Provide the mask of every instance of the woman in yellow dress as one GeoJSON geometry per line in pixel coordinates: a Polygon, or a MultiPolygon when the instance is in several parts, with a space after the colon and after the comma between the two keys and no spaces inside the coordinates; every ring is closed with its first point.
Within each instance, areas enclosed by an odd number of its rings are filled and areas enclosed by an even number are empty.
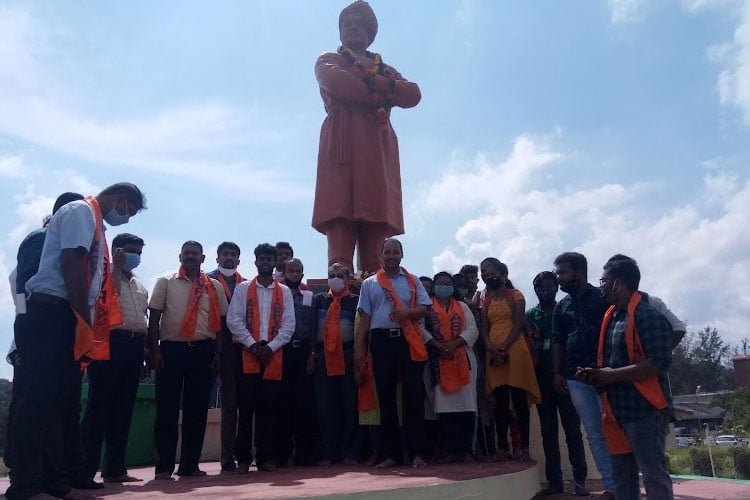
{"type": "Polygon", "coordinates": [[[487,349],[486,366],[486,377],[487,391],[495,402],[495,420],[498,442],[498,459],[509,458],[508,432],[511,419],[511,403],[520,434],[521,448],[515,457],[521,460],[530,460],[529,451],[529,406],[540,401],[540,392],[536,378],[531,354],[524,336],[523,327],[525,315],[525,300],[521,292],[509,286],[507,266],[495,258],[490,257],[481,262],[481,278],[487,286],[486,294],[481,304],[481,337],[487,349]]]}

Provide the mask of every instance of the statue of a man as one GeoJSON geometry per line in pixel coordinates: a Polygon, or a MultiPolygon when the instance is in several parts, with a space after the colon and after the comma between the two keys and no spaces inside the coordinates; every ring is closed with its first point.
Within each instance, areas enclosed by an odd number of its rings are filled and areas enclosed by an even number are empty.
{"type": "Polygon", "coordinates": [[[359,270],[373,272],[381,268],[380,245],[385,238],[404,233],[398,142],[389,120],[392,106],[407,108],[416,106],[421,98],[419,87],[403,78],[394,68],[384,63],[380,55],[367,51],[377,34],[378,24],[374,12],[366,1],[357,0],[342,10],[339,20],[341,46],[336,53],[325,53],[318,58],[314,68],[327,115],[322,125],[319,148],[316,189],[312,226],[327,236],[329,265],[339,261],[352,269],[355,243],[358,249],[359,270]]]}

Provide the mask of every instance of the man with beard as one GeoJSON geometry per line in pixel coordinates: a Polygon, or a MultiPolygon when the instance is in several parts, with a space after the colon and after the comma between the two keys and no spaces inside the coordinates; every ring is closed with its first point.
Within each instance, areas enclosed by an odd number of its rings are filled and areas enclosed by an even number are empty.
{"type": "Polygon", "coordinates": [[[236,286],[227,317],[227,325],[233,336],[234,341],[242,345],[242,373],[240,377],[238,399],[239,414],[236,444],[236,452],[239,473],[247,473],[253,458],[253,418],[255,418],[256,463],[259,471],[274,471],[280,452],[277,424],[282,383],[284,346],[290,341],[295,329],[294,301],[289,288],[274,279],[274,270],[277,260],[277,248],[264,242],[254,249],[257,276],[250,281],[246,281],[236,286]]]}
{"type": "Polygon", "coordinates": [[[300,289],[304,272],[303,264],[300,259],[292,258],[285,262],[283,270],[284,274],[284,283],[290,290],[293,298],[295,315],[295,330],[290,342],[283,347],[284,357],[282,380],[282,396],[280,400],[279,444],[280,448],[279,465],[284,466],[292,456],[294,465],[313,465],[318,463],[318,435],[316,421],[313,374],[315,366],[314,331],[313,291],[300,289]]]}
{"type": "MultiPolygon", "coordinates": [[[[237,386],[239,377],[241,373],[241,346],[233,341],[231,333],[224,322],[221,335],[217,342],[217,352],[221,361],[219,370],[221,407],[221,472],[231,472],[237,469],[235,458],[235,449],[237,429],[237,386]]],[[[222,286],[226,299],[230,302],[237,284],[245,280],[237,270],[240,260],[240,247],[234,242],[222,242],[217,249],[217,269],[208,273],[210,277],[218,281],[222,286]]]]}
{"type": "Polygon", "coordinates": [[[157,454],[155,478],[159,480],[169,480],[174,472],[178,432],[179,411],[182,407],[182,437],[178,476],[201,476],[206,474],[198,467],[203,446],[212,376],[220,361],[215,346],[215,339],[221,330],[221,317],[226,315],[227,301],[219,282],[207,276],[200,268],[205,258],[202,245],[196,241],[187,241],[181,246],[179,271],[167,277],[160,277],[155,284],[149,304],[149,348],[152,368],[156,370],[156,393],[155,445],[157,454]]]}
{"type": "Polygon", "coordinates": [[[576,411],[583,422],[590,448],[601,476],[605,492],[601,498],[612,498],[614,489],[610,456],[602,429],[601,418],[601,405],[598,393],[593,386],[575,379],[576,367],[592,367],[596,366],[599,331],[607,306],[599,290],[587,282],[587,262],[585,256],[576,252],[567,252],[558,256],[554,261],[555,271],[561,290],[568,294],[554,308],[552,321],[553,341],[552,379],[554,388],[560,394],[569,394],[576,411]]]}
{"type": "Polygon", "coordinates": [[[618,500],[635,500],[640,499],[639,470],[642,474],[647,495],[650,500],[672,500],[673,490],[665,453],[665,443],[671,409],[666,373],[671,363],[671,347],[672,329],[668,321],[648,303],[644,301],[638,291],[640,272],[634,260],[609,260],[605,266],[600,282],[602,292],[609,307],[603,321],[598,348],[598,368],[579,365],[575,376],[599,390],[605,390],[602,400],[604,409],[603,427],[612,458],[612,474],[615,481],[615,495],[618,500]]]}

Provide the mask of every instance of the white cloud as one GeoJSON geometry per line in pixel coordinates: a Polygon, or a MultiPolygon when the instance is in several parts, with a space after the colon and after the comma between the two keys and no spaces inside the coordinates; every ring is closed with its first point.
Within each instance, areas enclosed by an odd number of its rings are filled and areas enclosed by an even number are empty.
{"type": "Polygon", "coordinates": [[[610,10],[611,22],[614,24],[624,24],[640,22],[644,17],[647,4],[647,0],[608,0],[608,6],[610,10]]]}
{"type": "MultiPolygon", "coordinates": [[[[275,130],[254,125],[254,117],[241,114],[222,104],[178,105],[155,110],[152,115],[128,120],[115,120],[90,116],[75,105],[79,101],[85,101],[54,72],[56,59],[64,57],[56,52],[57,41],[65,34],[52,32],[35,18],[33,13],[23,8],[0,7],[0,110],[0,132],[110,168],[132,167],[162,174],[177,174],[250,196],[273,197],[264,186],[269,179],[278,178],[278,174],[255,166],[245,159],[251,156],[248,151],[269,142],[279,142],[281,134],[275,130]],[[227,177],[235,180],[230,185],[222,181],[227,177]]],[[[298,195],[309,197],[312,190],[291,185],[290,190],[298,195]]],[[[5,169],[0,164],[0,175],[5,169]]]]}
{"type": "Polygon", "coordinates": [[[707,10],[727,10],[737,21],[732,40],[712,46],[708,49],[709,58],[721,67],[716,84],[717,90],[721,104],[737,108],[745,124],[750,126],[750,0],[683,0],[683,7],[692,14],[707,10]]]}
{"type": "Polygon", "coordinates": [[[12,156],[8,156],[0,158],[0,177],[19,178],[24,178],[27,174],[24,170],[23,162],[21,157],[16,155],[12,156]]]}
{"type": "MultiPolygon", "coordinates": [[[[492,254],[509,264],[513,282],[527,294],[533,293],[529,282],[538,271],[551,268],[555,256],[563,251],[576,250],[588,256],[590,281],[595,282],[606,259],[615,253],[624,253],[638,259],[643,275],[643,289],[662,297],[674,311],[685,318],[693,329],[713,324],[729,339],[735,341],[746,335],[746,321],[750,314],[750,294],[746,284],[750,274],[750,188],[750,180],[730,172],[713,171],[704,178],[704,185],[695,201],[659,213],[649,209],[651,198],[657,192],[653,184],[626,185],[611,183],[591,186],[559,185],[553,169],[564,167],[566,156],[551,149],[548,140],[521,136],[506,161],[494,165],[482,155],[477,155],[478,160],[465,166],[455,165],[438,181],[427,189],[427,193],[443,193],[452,187],[459,200],[469,189],[482,200],[472,207],[452,206],[453,215],[466,217],[454,228],[455,244],[435,251],[433,270],[457,270],[462,263],[477,262],[492,254]],[[490,181],[503,185],[503,196],[494,198],[485,194],[491,189],[477,189],[490,181]]],[[[439,207],[424,203],[423,217],[439,216],[439,207]]]]}

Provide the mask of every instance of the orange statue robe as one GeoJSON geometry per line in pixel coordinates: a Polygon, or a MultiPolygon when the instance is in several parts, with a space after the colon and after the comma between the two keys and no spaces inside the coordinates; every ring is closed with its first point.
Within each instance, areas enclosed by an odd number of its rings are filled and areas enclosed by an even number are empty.
{"type": "MultiPolygon", "coordinates": [[[[327,116],[322,124],[319,148],[316,187],[312,226],[325,235],[327,223],[340,219],[349,221],[383,224],[387,229],[387,237],[404,233],[398,141],[389,119],[386,131],[378,127],[376,110],[366,86],[355,72],[357,68],[347,65],[345,58],[337,53],[323,53],[316,62],[315,71],[327,116]]],[[[391,67],[396,76],[396,83],[393,95],[394,106],[408,108],[416,106],[422,97],[417,84],[406,80],[391,67]]]]}

